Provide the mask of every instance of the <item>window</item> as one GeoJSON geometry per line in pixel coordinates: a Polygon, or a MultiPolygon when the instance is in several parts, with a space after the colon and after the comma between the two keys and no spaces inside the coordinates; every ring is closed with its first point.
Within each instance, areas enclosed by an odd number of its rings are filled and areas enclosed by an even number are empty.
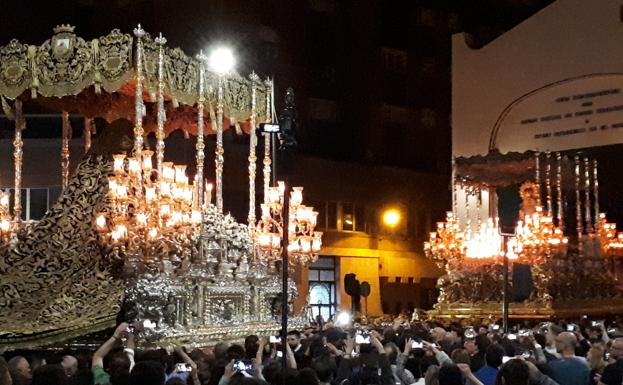
{"type": "Polygon", "coordinates": [[[399,73],[406,73],[407,69],[407,53],[404,51],[388,48],[382,48],[382,52],[385,69],[392,72],[399,73]]]}
{"type": "Polygon", "coordinates": [[[317,209],[319,213],[317,223],[318,229],[323,229],[343,231],[357,231],[364,232],[367,230],[365,208],[362,204],[355,204],[348,202],[326,202],[326,204],[313,202],[313,206],[317,209]]]}
{"type": "Polygon", "coordinates": [[[353,204],[349,203],[342,203],[342,231],[353,231],[355,227],[355,220],[354,215],[353,204]]]}
{"type": "Polygon", "coordinates": [[[309,265],[309,303],[313,317],[321,315],[325,321],[334,316],[336,312],[337,297],[336,290],[336,257],[320,257],[317,261],[309,265]]]}
{"type": "MultiPolygon", "coordinates": [[[[41,220],[48,210],[50,205],[57,199],[58,195],[57,189],[39,188],[22,188],[20,196],[21,200],[22,212],[21,219],[26,221],[31,220],[41,220]]],[[[13,213],[14,199],[14,189],[10,189],[10,202],[11,214],[13,213]]]]}

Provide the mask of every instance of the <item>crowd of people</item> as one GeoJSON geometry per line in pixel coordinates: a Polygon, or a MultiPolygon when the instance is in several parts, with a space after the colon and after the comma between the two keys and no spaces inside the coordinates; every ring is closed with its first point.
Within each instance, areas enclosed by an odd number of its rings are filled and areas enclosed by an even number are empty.
{"type": "Polygon", "coordinates": [[[284,356],[280,337],[248,336],[238,344],[222,342],[208,348],[188,351],[180,347],[172,349],[136,349],[136,343],[141,334],[141,324],[120,323],[110,338],[94,352],[83,350],[56,350],[21,352],[7,352],[0,359],[0,385],[185,385],[284,385],[544,385],[621,385],[623,381],[623,332],[617,327],[619,320],[591,320],[585,317],[574,322],[561,320],[549,322],[523,321],[505,332],[498,322],[485,323],[472,320],[414,320],[401,316],[392,319],[367,320],[363,318],[338,322],[320,322],[301,331],[288,331],[284,356]]]}

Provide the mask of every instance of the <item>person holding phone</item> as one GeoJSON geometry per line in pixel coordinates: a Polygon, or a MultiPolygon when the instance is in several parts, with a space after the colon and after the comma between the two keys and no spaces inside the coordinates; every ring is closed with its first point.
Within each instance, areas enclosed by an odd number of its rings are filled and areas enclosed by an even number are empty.
{"type": "Polygon", "coordinates": [[[104,367],[104,359],[111,351],[114,347],[121,344],[123,339],[127,339],[129,331],[129,323],[123,322],[118,325],[113,334],[108,340],[101,345],[93,355],[91,366],[94,378],[94,385],[106,385],[111,383],[111,377],[127,379],[130,369],[131,362],[125,353],[113,353],[108,358],[106,367],[104,367]]]}
{"type": "Polygon", "coordinates": [[[405,368],[405,364],[411,351],[414,341],[409,338],[405,343],[404,352],[400,352],[398,347],[394,342],[389,342],[384,345],[384,349],[390,363],[390,365],[395,382],[398,385],[411,385],[416,381],[413,375],[409,370],[405,368]]]}
{"type": "Polygon", "coordinates": [[[389,385],[393,384],[394,378],[392,372],[390,363],[386,353],[385,348],[381,342],[381,336],[375,331],[371,331],[369,349],[362,350],[357,364],[351,359],[356,345],[354,338],[347,338],[345,341],[345,353],[339,363],[337,379],[338,383],[344,380],[348,379],[350,383],[363,384],[372,384],[389,385]],[[377,355],[372,351],[376,349],[377,355]],[[362,361],[367,364],[361,365],[362,361]]]}
{"type": "MultiPolygon", "coordinates": [[[[200,384],[198,375],[197,364],[192,360],[181,346],[176,346],[175,351],[180,358],[181,358],[183,362],[178,364],[177,363],[175,373],[180,374],[179,378],[186,380],[187,376],[191,378],[194,384],[200,384]]],[[[167,380],[171,378],[170,376],[167,380]]]]}

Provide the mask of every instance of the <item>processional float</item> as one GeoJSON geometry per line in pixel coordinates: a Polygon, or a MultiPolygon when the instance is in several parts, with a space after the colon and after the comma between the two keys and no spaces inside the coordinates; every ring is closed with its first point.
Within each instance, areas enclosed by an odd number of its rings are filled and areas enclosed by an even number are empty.
{"type": "Polygon", "coordinates": [[[596,160],[577,154],[527,152],[502,154],[493,152],[488,155],[454,159],[452,179],[453,208],[444,222],[439,222],[425,245],[425,253],[447,272],[438,281],[439,301],[430,315],[453,317],[500,317],[504,290],[503,267],[505,249],[512,268],[531,272],[525,278],[533,283],[533,290],[522,298],[511,299],[510,317],[540,317],[620,314],[623,310],[623,302],[611,269],[613,259],[623,253],[623,235],[617,232],[615,224],[607,222],[605,214],[599,211],[598,165],[596,160]],[[500,235],[496,210],[482,210],[484,200],[489,208],[497,208],[496,190],[516,186],[521,199],[520,212],[516,234],[504,245],[504,238],[500,235]]]}
{"type": "MultiPolygon", "coordinates": [[[[0,95],[6,116],[15,121],[14,156],[14,191],[21,191],[23,132],[26,127],[22,103],[36,103],[63,113],[63,140],[61,149],[63,192],[40,222],[22,222],[20,194],[15,194],[12,207],[9,192],[0,192],[0,348],[30,348],[63,341],[114,326],[116,318],[145,321],[144,344],[164,346],[173,344],[204,345],[212,341],[240,338],[251,333],[276,334],[281,328],[278,320],[282,298],[280,270],[314,261],[321,246],[321,233],[315,231],[317,211],[303,204],[302,187],[292,189],[288,218],[282,218],[285,185],[271,186],[270,138],[264,138],[263,199],[260,219],[256,218],[257,125],[273,121],[273,83],[254,74],[245,79],[234,73],[213,72],[202,53],[193,59],[177,48],[168,49],[162,36],[153,38],[138,26],[132,35],[113,30],[110,34],[88,42],[74,34],[74,27],[62,25],[54,29],[54,36],[40,46],[26,45],[14,40],[0,49],[0,95]],[[249,135],[249,211],[247,224],[238,223],[223,210],[224,129],[230,126],[249,135]],[[195,175],[189,178],[186,166],[165,162],[165,137],[177,127],[196,137],[195,175]],[[68,141],[72,133],[68,112],[84,115],[84,158],[70,177],[68,141]],[[205,146],[204,135],[216,134],[215,186],[204,181],[205,146]],[[279,265],[284,226],[289,226],[287,247],[290,266],[279,265]],[[95,117],[103,118],[110,123],[92,144],[95,117]],[[155,133],[155,148],[149,149],[148,134],[155,133]]],[[[292,314],[296,285],[289,280],[289,301],[292,325],[302,321],[292,314]]]]}

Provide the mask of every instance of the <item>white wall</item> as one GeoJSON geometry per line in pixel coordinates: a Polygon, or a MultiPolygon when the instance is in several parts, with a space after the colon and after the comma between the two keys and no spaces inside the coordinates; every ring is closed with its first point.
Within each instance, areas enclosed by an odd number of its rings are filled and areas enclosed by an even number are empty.
{"type": "Polygon", "coordinates": [[[462,34],[453,35],[452,101],[453,151],[454,156],[469,156],[487,153],[492,131],[501,115],[514,101],[531,92],[540,89],[512,107],[499,123],[497,147],[501,152],[534,150],[560,150],[623,142],[623,128],[611,127],[623,121],[623,111],[597,113],[598,108],[623,105],[623,75],[623,44],[623,24],[620,20],[621,0],[558,0],[481,49],[473,50],[466,45],[462,34]],[[592,96],[573,100],[573,96],[608,89],[620,89],[619,93],[602,96],[592,96]],[[574,113],[593,109],[593,115],[576,117],[574,113]],[[541,121],[542,117],[559,114],[561,119],[541,121]],[[536,116],[538,122],[527,124],[520,121],[536,116]],[[584,132],[569,134],[564,131],[583,128],[584,132]],[[570,101],[555,101],[564,96],[572,96],[570,101]],[[552,136],[535,139],[535,135],[548,133],[552,136]],[[582,106],[587,100],[593,105],[582,106]],[[602,76],[592,76],[595,74],[609,74],[602,76]],[[570,112],[572,117],[564,118],[570,112]]]}

